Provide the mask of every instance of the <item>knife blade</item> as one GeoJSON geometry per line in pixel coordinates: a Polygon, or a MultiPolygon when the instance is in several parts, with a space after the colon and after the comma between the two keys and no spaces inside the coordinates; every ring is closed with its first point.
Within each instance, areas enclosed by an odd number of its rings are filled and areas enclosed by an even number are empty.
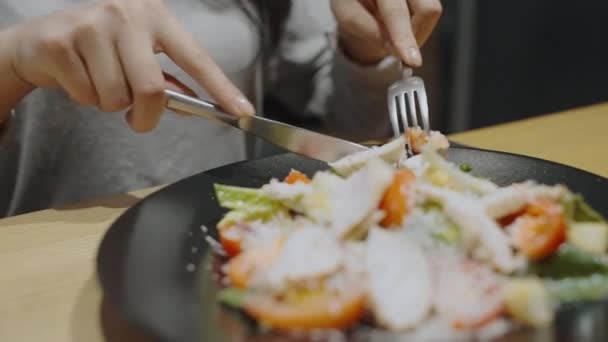
{"type": "Polygon", "coordinates": [[[333,162],[343,157],[353,153],[368,149],[363,145],[290,125],[258,116],[239,117],[226,113],[219,105],[166,89],[165,94],[167,98],[166,108],[179,113],[194,115],[233,126],[287,150],[310,158],[327,162],[333,162]]]}

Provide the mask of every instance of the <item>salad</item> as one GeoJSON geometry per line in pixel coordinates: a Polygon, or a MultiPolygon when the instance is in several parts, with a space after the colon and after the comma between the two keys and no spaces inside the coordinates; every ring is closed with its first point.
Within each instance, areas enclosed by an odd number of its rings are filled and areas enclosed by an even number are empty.
{"type": "Polygon", "coordinates": [[[403,136],[382,146],[354,154],[330,164],[330,170],[317,172],[312,178],[296,170],[259,188],[246,188],[217,184],[215,190],[220,205],[229,210],[217,226],[221,245],[226,256],[222,269],[225,287],[219,294],[220,301],[241,310],[265,327],[280,331],[307,331],[317,329],[347,329],[364,323],[384,330],[411,333],[440,330],[448,334],[473,333],[491,329],[502,332],[519,327],[542,327],[551,324],[556,310],[561,304],[576,301],[601,299],[608,295],[608,225],[603,217],[586,204],[582,197],[561,185],[544,185],[531,181],[500,187],[490,181],[472,175],[470,166],[456,165],[444,158],[448,142],[438,132],[428,137],[418,136],[415,148],[420,154],[408,159],[404,155],[406,140],[403,136]]]}

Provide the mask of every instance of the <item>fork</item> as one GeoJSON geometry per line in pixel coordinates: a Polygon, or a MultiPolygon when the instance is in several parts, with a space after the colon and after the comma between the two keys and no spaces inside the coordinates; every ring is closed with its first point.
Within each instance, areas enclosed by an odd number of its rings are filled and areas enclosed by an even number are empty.
{"type": "Polygon", "coordinates": [[[388,88],[387,95],[387,100],[391,125],[395,137],[398,137],[405,132],[407,144],[406,145],[406,152],[409,157],[413,155],[411,138],[407,133],[407,128],[415,128],[420,127],[419,122],[421,121],[423,130],[429,134],[430,127],[427,97],[424,82],[420,77],[413,76],[413,70],[401,63],[401,67],[402,79],[394,83],[388,88]],[[400,126],[399,118],[402,121],[400,126]],[[399,128],[402,127],[403,131],[399,128]]]}

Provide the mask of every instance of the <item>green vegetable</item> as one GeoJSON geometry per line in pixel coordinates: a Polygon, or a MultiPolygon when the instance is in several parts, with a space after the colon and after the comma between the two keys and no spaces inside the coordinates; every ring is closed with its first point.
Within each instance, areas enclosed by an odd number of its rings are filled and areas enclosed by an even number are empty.
{"type": "Polygon", "coordinates": [[[342,178],[342,175],[339,174],[338,171],[337,171],[333,168],[331,168],[327,171],[332,174],[333,174],[342,178]]]}
{"type": "Polygon", "coordinates": [[[466,163],[463,163],[459,165],[460,170],[464,172],[468,172],[472,171],[472,166],[470,164],[466,163]]]}
{"type": "Polygon", "coordinates": [[[563,202],[564,210],[566,216],[570,221],[579,222],[600,222],[607,223],[606,219],[599,213],[592,208],[584,199],[580,194],[570,196],[563,202]]]}
{"type": "Polygon", "coordinates": [[[424,211],[428,213],[434,213],[434,215],[438,215],[440,222],[442,222],[437,225],[443,227],[442,229],[435,230],[431,232],[432,237],[440,241],[449,245],[453,245],[458,244],[461,240],[461,235],[459,227],[449,218],[445,214],[442,210],[440,204],[436,202],[432,201],[426,201],[423,205],[424,211]]]}
{"type": "Polygon", "coordinates": [[[269,198],[258,189],[215,184],[214,186],[217,198],[220,206],[229,209],[235,210],[256,211],[269,210],[281,205],[279,202],[269,198]]]}
{"type": "Polygon", "coordinates": [[[272,199],[263,194],[259,189],[256,189],[215,184],[216,195],[220,206],[228,209],[232,209],[218,224],[218,228],[229,226],[237,222],[260,220],[267,220],[276,214],[287,210],[280,202],[272,199]]]}
{"type": "Polygon", "coordinates": [[[528,271],[533,274],[543,277],[558,279],[562,278],[573,277],[588,276],[596,273],[608,275],[608,259],[603,256],[599,256],[589,253],[583,251],[569,243],[564,243],[554,255],[542,261],[531,263],[530,267],[528,271]]]}
{"type": "Polygon", "coordinates": [[[461,240],[460,230],[458,228],[455,224],[450,224],[441,230],[433,232],[433,237],[447,244],[452,245],[459,243],[461,240]]]}
{"type": "Polygon", "coordinates": [[[545,285],[551,297],[560,302],[568,302],[588,300],[599,300],[608,297],[608,275],[596,274],[587,277],[567,278],[556,280],[546,280],[545,285]]]}
{"type": "Polygon", "coordinates": [[[231,211],[226,214],[220,221],[217,226],[220,230],[224,227],[228,227],[239,222],[248,222],[260,220],[261,221],[266,221],[275,215],[277,211],[266,210],[268,211],[231,211]]]}
{"type": "Polygon", "coordinates": [[[241,308],[244,302],[246,293],[244,290],[232,287],[228,287],[223,289],[219,291],[218,296],[219,302],[234,308],[241,308]]]}
{"type": "Polygon", "coordinates": [[[428,212],[432,210],[436,210],[440,212],[441,212],[442,208],[441,204],[435,201],[430,200],[426,200],[422,206],[422,207],[425,212],[428,212]]]}

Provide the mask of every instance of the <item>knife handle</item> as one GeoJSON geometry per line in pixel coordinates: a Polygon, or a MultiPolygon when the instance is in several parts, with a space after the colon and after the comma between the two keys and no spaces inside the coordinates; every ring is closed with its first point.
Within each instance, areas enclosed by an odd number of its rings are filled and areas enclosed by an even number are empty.
{"type": "Polygon", "coordinates": [[[222,122],[233,126],[238,127],[238,117],[229,114],[218,105],[211,102],[192,97],[172,90],[164,90],[167,101],[165,107],[170,110],[179,113],[199,116],[210,120],[222,122]]]}

